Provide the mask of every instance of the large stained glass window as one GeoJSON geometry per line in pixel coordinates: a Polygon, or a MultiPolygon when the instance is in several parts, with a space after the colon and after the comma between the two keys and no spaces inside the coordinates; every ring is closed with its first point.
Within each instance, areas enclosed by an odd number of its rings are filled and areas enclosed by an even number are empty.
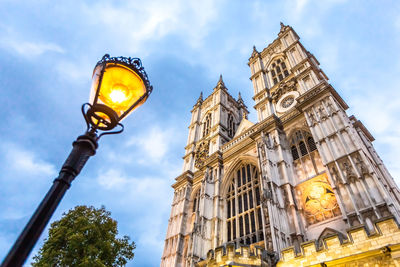
{"type": "Polygon", "coordinates": [[[229,241],[247,245],[258,242],[263,241],[261,205],[259,174],[257,168],[253,165],[247,164],[245,165],[241,165],[234,173],[227,194],[226,212],[227,218],[227,240],[229,241]]]}

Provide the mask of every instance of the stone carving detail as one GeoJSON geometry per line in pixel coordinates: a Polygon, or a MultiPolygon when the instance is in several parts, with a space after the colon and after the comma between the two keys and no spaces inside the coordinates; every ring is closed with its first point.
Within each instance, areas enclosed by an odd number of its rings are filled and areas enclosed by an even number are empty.
{"type": "Polygon", "coordinates": [[[265,149],[264,149],[262,144],[260,143],[259,143],[258,147],[259,145],[259,150],[261,153],[261,157],[262,161],[265,161],[266,160],[266,156],[265,149]]]}
{"type": "Polygon", "coordinates": [[[278,89],[273,92],[271,97],[276,103],[280,98],[281,96],[288,92],[297,90],[296,89],[297,80],[293,78],[288,81],[284,83],[281,83],[278,89]]]}
{"type": "Polygon", "coordinates": [[[204,172],[205,181],[209,183],[212,183],[213,181],[213,176],[212,169],[209,167],[207,167],[205,173],[204,172]]]}
{"type": "Polygon", "coordinates": [[[317,120],[316,120],[314,115],[312,111],[311,110],[308,114],[309,118],[311,122],[311,126],[315,126],[313,125],[317,124],[317,120]]]}
{"type": "Polygon", "coordinates": [[[331,101],[328,100],[326,105],[327,105],[328,112],[329,112],[331,116],[336,113],[336,111],[331,102],[331,101]]]}
{"type": "Polygon", "coordinates": [[[325,110],[323,106],[321,104],[318,108],[318,110],[320,117],[321,120],[325,120],[328,116],[328,115],[325,110]]]}
{"type": "Polygon", "coordinates": [[[334,166],[331,168],[331,172],[333,180],[336,185],[338,185],[342,184],[341,178],[339,176],[338,172],[334,166]]]}
{"type": "MultiPolygon", "coordinates": [[[[269,135],[268,133],[264,135],[263,138],[264,143],[268,149],[273,149],[275,145],[275,142],[272,144],[270,138],[269,139],[269,135]]],[[[274,141],[276,140],[272,140],[274,141]]]]}
{"type": "Polygon", "coordinates": [[[345,175],[348,181],[352,182],[356,176],[353,170],[353,169],[350,164],[346,161],[344,161],[343,164],[342,164],[345,175]]]}
{"type": "Polygon", "coordinates": [[[202,228],[200,223],[194,223],[193,229],[193,233],[198,234],[196,235],[201,235],[201,231],[202,233],[201,228],[202,228]]]}
{"type": "Polygon", "coordinates": [[[203,167],[205,161],[208,157],[209,151],[209,141],[204,141],[197,146],[195,154],[195,167],[199,169],[202,167],[203,167]]]}
{"type": "Polygon", "coordinates": [[[366,165],[360,158],[360,156],[356,156],[356,164],[358,168],[358,169],[362,175],[367,174],[369,173],[368,169],[366,165]]]}

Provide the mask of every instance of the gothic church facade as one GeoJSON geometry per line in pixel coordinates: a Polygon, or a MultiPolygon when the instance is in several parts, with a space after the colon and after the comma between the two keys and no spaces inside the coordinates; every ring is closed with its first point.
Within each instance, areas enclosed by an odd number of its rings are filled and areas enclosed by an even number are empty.
{"type": "MultiPolygon", "coordinates": [[[[384,233],[389,228],[392,236],[400,234],[397,223],[400,218],[400,194],[399,189],[372,145],[373,137],[363,124],[353,116],[346,115],[347,104],[330,84],[317,59],[303,47],[296,32],[290,26],[282,25],[277,38],[259,53],[255,47],[248,62],[251,72],[251,79],[254,89],[254,107],[258,116],[258,123],[252,123],[247,118],[248,110],[240,96],[236,99],[230,95],[221,77],[212,93],[204,99],[202,94],[193,108],[182,172],[173,185],[174,193],[161,266],[267,266],[294,266],[332,263],[339,258],[351,261],[357,253],[366,253],[364,259],[380,260],[371,256],[371,244],[377,243],[378,248],[400,243],[400,240],[382,241],[384,233]],[[361,237],[365,233],[364,250],[360,248],[337,254],[339,250],[360,244],[354,233],[356,229],[361,237]],[[328,256],[335,246],[326,244],[337,244],[334,256],[328,256]]],[[[389,257],[392,262],[397,261],[395,252],[400,248],[390,247],[389,257]]]]}

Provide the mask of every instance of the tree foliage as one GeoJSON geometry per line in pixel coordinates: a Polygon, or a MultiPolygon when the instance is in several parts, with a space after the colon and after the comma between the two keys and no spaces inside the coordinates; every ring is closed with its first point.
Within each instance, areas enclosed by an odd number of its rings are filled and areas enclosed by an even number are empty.
{"type": "Polygon", "coordinates": [[[99,209],[92,207],[82,206],[78,206],[63,215],[61,219],[52,223],[49,231],[49,235],[42,247],[34,258],[33,267],[73,266],[103,266],[123,266],[134,257],[135,244],[127,235],[122,238],[117,238],[117,222],[110,217],[110,212],[105,210],[104,206],[99,209]]]}

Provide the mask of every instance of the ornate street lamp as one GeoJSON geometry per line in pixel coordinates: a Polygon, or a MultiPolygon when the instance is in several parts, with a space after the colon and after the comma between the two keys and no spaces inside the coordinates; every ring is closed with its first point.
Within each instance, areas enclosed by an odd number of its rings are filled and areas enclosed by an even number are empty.
{"type": "Polygon", "coordinates": [[[80,172],[90,156],[94,155],[98,146],[97,141],[104,135],[121,133],[124,128],[120,121],[127,117],[133,110],[145,102],[152,90],[148,77],[139,58],[111,57],[107,53],[96,65],[93,74],[90,101],[82,106],[82,112],[87,125],[87,129],[84,135],[79,136],[73,144],[73,149],[62,167],[58,177],[54,181],[52,186],[27,224],[1,265],[1,267],[15,267],[22,266],[41,234],[71,183],[80,172]],[[112,131],[116,126],[120,126],[118,130],[112,131]]]}

